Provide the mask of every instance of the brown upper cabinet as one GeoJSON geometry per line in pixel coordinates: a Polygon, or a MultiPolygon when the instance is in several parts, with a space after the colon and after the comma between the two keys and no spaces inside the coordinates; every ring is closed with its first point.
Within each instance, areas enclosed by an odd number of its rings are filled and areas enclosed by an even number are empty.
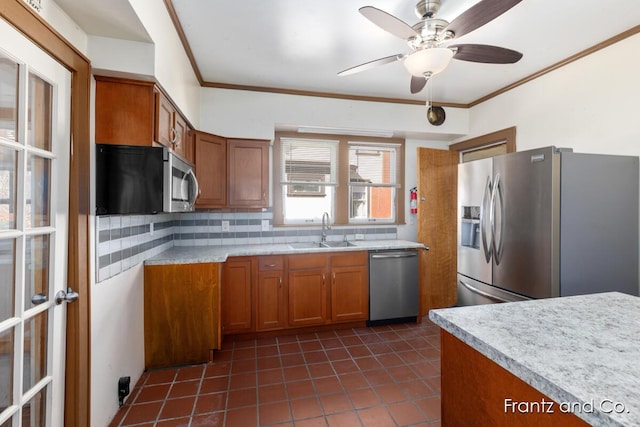
{"type": "Polygon", "coordinates": [[[173,148],[175,152],[186,158],[190,158],[189,147],[187,147],[189,140],[189,129],[185,119],[181,115],[165,95],[159,91],[155,93],[155,124],[154,133],[155,141],[165,146],[173,148]]]}
{"type": "Polygon", "coordinates": [[[193,161],[189,124],[171,101],[154,82],[99,76],[95,76],[96,82],[96,110],[95,137],[97,143],[150,146],[159,145],[171,148],[178,154],[189,161],[193,161]]]}
{"type": "Polygon", "coordinates": [[[195,134],[194,160],[196,172],[200,186],[200,196],[196,202],[196,208],[267,208],[269,201],[269,140],[239,139],[230,139],[197,130],[195,134]]]}

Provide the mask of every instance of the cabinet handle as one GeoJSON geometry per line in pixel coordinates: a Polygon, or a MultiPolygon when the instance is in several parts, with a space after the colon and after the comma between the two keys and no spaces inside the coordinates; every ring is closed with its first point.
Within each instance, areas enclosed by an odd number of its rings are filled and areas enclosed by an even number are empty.
{"type": "Polygon", "coordinates": [[[280,276],[279,279],[279,286],[281,289],[282,285],[282,276],[280,276]]]}
{"type": "Polygon", "coordinates": [[[176,142],[178,139],[178,133],[175,128],[171,128],[171,135],[170,142],[175,145],[176,145],[176,147],[180,145],[179,141],[177,144],[176,142]]]}
{"type": "Polygon", "coordinates": [[[335,285],[336,280],[336,276],[335,271],[332,275],[332,284],[335,285]]]}
{"type": "Polygon", "coordinates": [[[276,264],[265,264],[266,267],[270,267],[271,268],[276,267],[276,264]]]}
{"type": "Polygon", "coordinates": [[[325,282],[325,275],[323,272],[322,277],[322,283],[324,286],[325,282]]]}

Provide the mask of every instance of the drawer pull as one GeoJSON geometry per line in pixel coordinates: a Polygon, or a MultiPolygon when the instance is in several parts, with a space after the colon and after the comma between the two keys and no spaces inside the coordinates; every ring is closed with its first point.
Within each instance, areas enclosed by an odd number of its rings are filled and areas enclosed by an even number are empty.
{"type": "Polygon", "coordinates": [[[265,264],[266,267],[268,267],[272,268],[277,266],[277,264],[265,264]]]}

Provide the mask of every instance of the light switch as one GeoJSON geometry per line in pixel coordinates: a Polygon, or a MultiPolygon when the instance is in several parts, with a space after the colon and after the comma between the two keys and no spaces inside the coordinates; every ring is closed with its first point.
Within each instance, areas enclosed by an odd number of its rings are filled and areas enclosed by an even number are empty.
{"type": "Polygon", "coordinates": [[[230,225],[229,221],[226,221],[224,219],[221,223],[221,227],[223,232],[227,232],[230,231],[230,225]]]}
{"type": "Polygon", "coordinates": [[[263,219],[261,223],[261,230],[264,231],[269,231],[269,220],[267,219],[263,219]]]}

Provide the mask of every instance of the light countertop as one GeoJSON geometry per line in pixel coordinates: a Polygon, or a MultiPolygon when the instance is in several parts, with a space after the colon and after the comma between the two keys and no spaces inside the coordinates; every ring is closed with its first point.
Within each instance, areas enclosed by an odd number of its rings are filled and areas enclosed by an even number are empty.
{"type": "Polygon", "coordinates": [[[616,292],[518,302],[432,310],[429,315],[430,319],[442,328],[558,403],[579,403],[585,410],[572,412],[592,425],[607,426],[640,426],[640,298],[616,292]],[[590,412],[590,402],[594,408],[590,412]]]}
{"type": "Polygon", "coordinates": [[[228,257],[237,256],[269,255],[326,252],[339,252],[369,250],[408,249],[428,249],[423,244],[401,240],[360,240],[349,242],[354,246],[325,248],[311,247],[311,243],[291,243],[219,246],[175,246],[155,256],[145,260],[145,265],[180,264],[215,262],[224,262],[228,257]]]}

